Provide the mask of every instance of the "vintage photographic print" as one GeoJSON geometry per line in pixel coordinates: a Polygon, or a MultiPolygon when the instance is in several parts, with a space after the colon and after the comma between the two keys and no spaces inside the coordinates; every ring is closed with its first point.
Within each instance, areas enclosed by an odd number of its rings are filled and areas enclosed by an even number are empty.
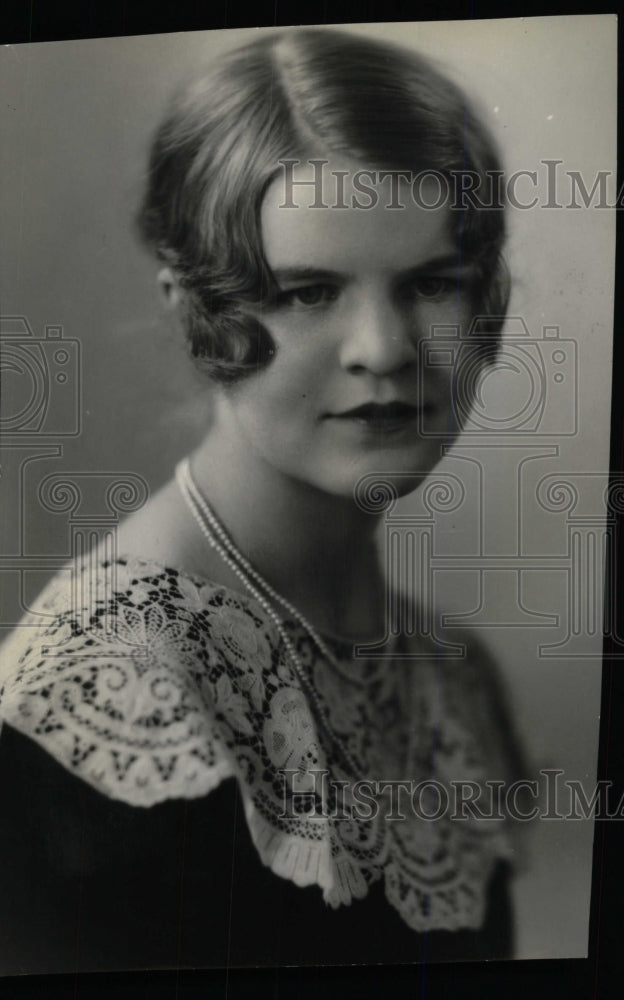
{"type": "Polygon", "coordinates": [[[1,290],[2,504],[0,659],[0,974],[550,959],[587,956],[594,829],[622,810],[596,778],[603,635],[624,659],[624,642],[605,613],[604,588],[614,570],[613,529],[624,491],[608,472],[616,204],[616,18],[602,15],[461,22],[397,23],[199,32],[4,46],[0,57],[4,175],[1,290]]]}

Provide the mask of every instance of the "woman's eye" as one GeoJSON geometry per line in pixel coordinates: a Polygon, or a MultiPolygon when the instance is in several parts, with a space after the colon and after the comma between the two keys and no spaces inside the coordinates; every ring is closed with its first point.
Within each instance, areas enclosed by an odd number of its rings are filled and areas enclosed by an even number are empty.
{"type": "Polygon", "coordinates": [[[444,297],[458,290],[460,286],[456,279],[447,277],[427,276],[423,276],[415,281],[412,286],[415,297],[425,299],[435,299],[444,297]]]}
{"type": "Polygon", "coordinates": [[[281,293],[280,300],[287,304],[297,304],[306,307],[312,307],[324,304],[334,300],[337,295],[337,289],[329,285],[317,284],[304,286],[286,291],[281,293]]]}

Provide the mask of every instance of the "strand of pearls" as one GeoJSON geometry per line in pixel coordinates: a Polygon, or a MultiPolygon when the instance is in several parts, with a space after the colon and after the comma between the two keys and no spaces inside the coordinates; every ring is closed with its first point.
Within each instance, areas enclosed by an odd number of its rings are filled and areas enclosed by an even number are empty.
{"type": "Polygon", "coordinates": [[[179,469],[193,499],[201,511],[212,530],[223,546],[232,556],[251,579],[255,580],[271,599],[283,606],[288,613],[297,620],[311,637],[319,650],[331,663],[338,667],[335,658],[320,635],[305,616],[294,605],[281,595],[268,583],[239,550],[218,519],[199,490],[191,474],[188,458],[181,461],[176,470],[179,469]]]}
{"type": "Polygon", "coordinates": [[[338,745],[354,776],[358,774],[359,767],[344,743],[333,731],[325,709],[315,688],[308,676],[280,617],[266,595],[275,602],[282,605],[302,626],[319,650],[333,665],[337,666],[335,659],[320,636],[304,615],[271,587],[238,549],[221,524],[203,496],[193,478],[188,457],[176,464],[175,475],[181,493],[202,533],[210,545],[241,581],[249,592],[265,611],[276,627],[301,682],[312,701],[314,708],[328,735],[338,745]]]}

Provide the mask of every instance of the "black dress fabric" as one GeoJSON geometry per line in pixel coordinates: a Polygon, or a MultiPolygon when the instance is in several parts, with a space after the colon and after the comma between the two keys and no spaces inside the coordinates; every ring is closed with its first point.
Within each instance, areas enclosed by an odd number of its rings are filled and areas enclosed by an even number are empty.
{"type": "Polygon", "coordinates": [[[481,930],[435,931],[421,935],[411,930],[385,898],[382,879],[372,885],[366,897],[334,910],[326,905],[317,886],[301,888],[271,872],[260,861],[250,837],[236,780],[227,778],[210,795],[190,800],[175,799],[140,809],[106,797],[69,772],[29,738],[5,724],[0,739],[0,785],[4,804],[0,821],[0,974],[178,968],[398,963],[508,958],[513,951],[508,862],[499,861],[489,885],[487,915],[481,930]]]}

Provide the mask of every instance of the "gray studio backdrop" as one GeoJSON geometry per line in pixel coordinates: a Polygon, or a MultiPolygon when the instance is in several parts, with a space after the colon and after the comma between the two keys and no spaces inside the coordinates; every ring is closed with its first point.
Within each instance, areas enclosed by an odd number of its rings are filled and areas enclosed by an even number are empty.
{"type": "MultiPolygon", "coordinates": [[[[605,526],[604,476],[608,468],[612,330],[614,212],[595,206],[571,208],[568,171],[579,171],[586,183],[615,166],[616,21],[608,16],[417,24],[361,25],[347,29],[409,44],[431,55],[474,96],[503,150],[507,172],[536,171],[518,178],[515,195],[525,205],[538,196],[539,206],[511,211],[508,260],[514,283],[503,365],[484,384],[473,433],[458,444],[437,469],[439,490],[402,500],[381,530],[401,546],[411,531],[427,562],[427,579],[437,603],[456,612],[456,622],[476,629],[501,662],[519,727],[535,766],[558,768],[590,789],[595,776],[600,684],[600,608],[605,526]]],[[[257,36],[247,30],[11,46],[1,50],[2,110],[2,283],[3,349],[2,624],[6,632],[69,551],[69,506],[41,495],[40,484],[52,474],[130,473],[153,491],[170,477],[175,461],[199,441],[210,412],[206,390],[161,314],[153,264],[136,245],[129,225],[141,192],[147,143],[173,85],[216,53],[257,36]],[[45,369],[49,392],[36,381],[45,369]],[[40,415],[28,421],[29,406],[40,415]]],[[[531,859],[516,885],[519,957],[572,957],[586,954],[593,827],[588,821],[534,823],[531,859]]]]}

